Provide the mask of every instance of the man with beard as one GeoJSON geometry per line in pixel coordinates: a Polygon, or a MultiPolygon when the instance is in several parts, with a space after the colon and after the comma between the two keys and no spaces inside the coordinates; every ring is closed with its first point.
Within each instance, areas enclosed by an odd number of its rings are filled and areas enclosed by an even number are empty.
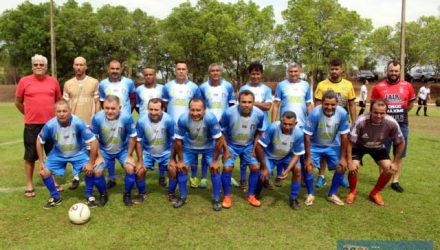
{"type": "MultiPolygon", "coordinates": [[[[401,64],[397,61],[393,60],[387,64],[387,78],[379,83],[372,89],[371,100],[372,104],[376,100],[381,99],[385,100],[387,107],[387,113],[391,116],[398,122],[403,135],[405,139],[405,146],[402,153],[402,158],[406,157],[406,153],[408,141],[408,133],[409,129],[408,125],[408,112],[411,110],[416,99],[414,90],[411,84],[405,81],[400,79],[401,64]]],[[[404,190],[399,183],[400,172],[402,168],[402,161],[399,161],[399,166],[397,171],[393,176],[391,183],[391,188],[398,192],[403,192],[404,190]]],[[[388,152],[390,152],[392,141],[390,138],[385,144],[388,152]]],[[[393,152],[396,156],[396,145],[394,145],[393,152]]]]}

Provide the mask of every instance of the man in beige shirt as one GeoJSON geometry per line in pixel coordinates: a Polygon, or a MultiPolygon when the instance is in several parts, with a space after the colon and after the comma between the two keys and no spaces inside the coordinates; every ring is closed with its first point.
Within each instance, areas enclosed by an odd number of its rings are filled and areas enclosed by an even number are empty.
{"type": "MultiPolygon", "coordinates": [[[[98,89],[99,83],[97,79],[86,75],[87,66],[85,57],[76,57],[74,60],[73,67],[75,76],[66,82],[63,89],[63,97],[69,104],[72,110],[72,113],[80,118],[88,125],[89,125],[94,114],[98,111],[100,106],[98,89]]],[[[79,178],[77,173],[73,173],[74,177],[70,186],[69,189],[76,189],[79,184],[79,178]]]]}

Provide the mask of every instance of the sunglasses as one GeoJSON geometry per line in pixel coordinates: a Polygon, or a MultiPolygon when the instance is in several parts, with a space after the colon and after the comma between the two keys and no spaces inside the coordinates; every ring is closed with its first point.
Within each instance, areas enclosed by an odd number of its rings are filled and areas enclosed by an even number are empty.
{"type": "Polygon", "coordinates": [[[43,67],[46,65],[42,63],[39,64],[37,63],[32,65],[35,67],[43,67]]]}

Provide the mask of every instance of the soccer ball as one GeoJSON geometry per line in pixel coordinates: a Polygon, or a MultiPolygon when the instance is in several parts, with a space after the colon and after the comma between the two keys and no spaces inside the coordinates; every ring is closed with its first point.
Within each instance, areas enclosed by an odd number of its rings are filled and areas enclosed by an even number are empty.
{"type": "Polygon", "coordinates": [[[86,204],[82,203],[76,203],[69,208],[68,214],[70,221],[74,224],[83,224],[87,222],[90,218],[90,210],[88,206],[86,204]]]}

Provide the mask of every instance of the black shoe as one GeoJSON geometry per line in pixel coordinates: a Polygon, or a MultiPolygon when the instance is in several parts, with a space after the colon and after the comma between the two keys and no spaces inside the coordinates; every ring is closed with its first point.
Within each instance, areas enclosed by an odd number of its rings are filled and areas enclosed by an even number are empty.
{"type": "Polygon", "coordinates": [[[267,178],[265,181],[264,179],[263,186],[263,187],[269,190],[273,190],[273,189],[272,185],[271,185],[269,180],[267,178]]]}
{"type": "Polygon", "coordinates": [[[146,200],[147,196],[147,194],[145,193],[141,194],[139,194],[136,198],[132,200],[133,204],[137,205],[142,203],[146,200]]]}
{"type": "Polygon", "coordinates": [[[116,186],[116,182],[113,180],[109,180],[107,183],[106,188],[109,189],[110,189],[116,186]]]}
{"type": "Polygon", "coordinates": [[[257,200],[260,200],[261,198],[261,193],[264,186],[264,184],[259,181],[255,190],[254,194],[257,200]]]}
{"type": "Polygon", "coordinates": [[[417,114],[416,112],[416,116],[419,116],[418,112],[417,114]]]}
{"type": "Polygon", "coordinates": [[[123,197],[123,201],[126,207],[127,206],[132,206],[133,204],[131,197],[131,193],[125,193],[123,197]]]}
{"type": "Polygon", "coordinates": [[[424,116],[428,117],[430,116],[426,114],[424,116]]]}
{"type": "Polygon", "coordinates": [[[221,207],[221,202],[219,201],[214,200],[213,203],[213,207],[212,207],[214,211],[219,212],[217,211],[221,211],[222,205],[221,207]]]}
{"type": "Polygon", "coordinates": [[[106,194],[104,194],[100,196],[100,200],[99,201],[98,206],[101,207],[105,206],[108,201],[108,195],[106,194]]]}
{"type": "Polygon", "coordinates": [[[179,199],[174,193],[169,193],[168,196],[169,201],[174,205],[175,204],[176,204],[179,199]]]}
{"type": "Polygon", "coordinates": [[[79,180],[75,179],[72,179],[71,184],[70,182],[69,190],[74,190],[78,188],[79,184],[79,180]]]}
{"type": "Polygon", "coordinates": [[[95,197],[92,196],[88,198],[86,202],[86,205],[90,208],[94,208],[98,206],[97,202],[95,201],[95,197]]]}
{"type": "Polygon", "coordinates": [[[275,180],[275,186],[277,187],[281,187],[282,186],[282,182],[283,182],[281,178],[277,177],[275,180]]]}
{"type": "Polygon", "coordinates": [[[300,208],[299,203],[297,199],[290,199],[289,201],[290,207],[294,210],[299,210],[300,208]]]}
{"type": "Polygon", "coordinates": [[[160,178],[159,176],[159,185],[163,187],[166,187],[166,181],[165,176],[161,176],[160,178]]]}
{"type": "Polygon", "coordinates": [[[391,184],[391,188],[397,192],[401,193],[405,191],[404,190],[400,185],[398,182],[393,183],[391,184]]]}
{"type": "Polygon", "coordinates": [[[240,188],[242,191],[246,191],[247,189],[247,181],[245,180],[240,180],[240,188]]]}
{"type": "Polygon", "coordinates": [[[61,198],[57,199],[51,197],[46,204],[45,203],[44,209],[50,209],[56,206],[61,204],[62,202],[61,198]]]}
{"type": "Polygon", "coordinates": [[[182,207],[185,203],[186,199],[179,198],[181,199],[178,199],[176,203],[173,204],[173,206],[174,208],[178,208],[182,207]]]}

